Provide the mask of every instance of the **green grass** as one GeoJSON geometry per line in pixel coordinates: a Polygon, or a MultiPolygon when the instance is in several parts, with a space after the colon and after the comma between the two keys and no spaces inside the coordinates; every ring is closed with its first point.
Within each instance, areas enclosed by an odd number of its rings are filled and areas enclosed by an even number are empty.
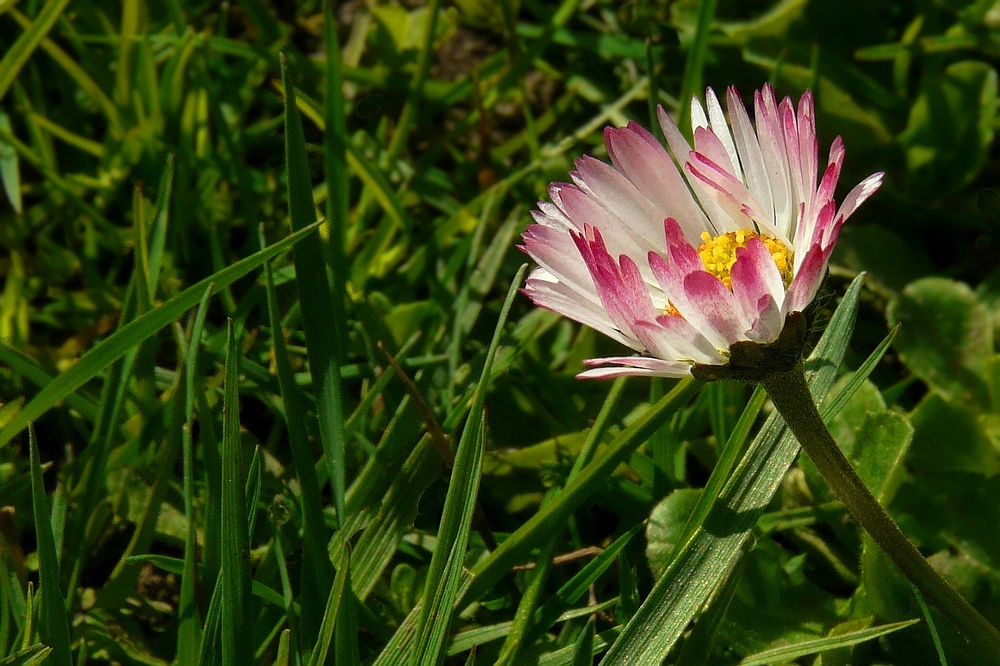
{"type": "Polygon", "coordinates": [[[807,0],[481,1],[381,3],[166,2],[0,1],[0,582],[0,664],[606,664],[679,663],[978,664],[976,653],[941,614],[927,605],[853,522],[759,393],[741,384],[662,380],[576,381],[584,359],[620,351],[595,333],[532,306],[520,293],[525,258],[514,246],[536,203],[584,152],[606,159],[599,130],[634,119],[648,126],[657,104],[684,119],[691,95],[735,84],[745,97],[770,80],[782,95],[815,91],[821,152],[841,133],[847,150],[844,184],[885,169],[886,185],[843,229],[810,335],[810,381],[835,438],[913,542],[988,619],[1000,624],[1000,462],[998,357],[1000,177],[996,164],[1000,23],[990,1],[894,3],[807,0]]]}

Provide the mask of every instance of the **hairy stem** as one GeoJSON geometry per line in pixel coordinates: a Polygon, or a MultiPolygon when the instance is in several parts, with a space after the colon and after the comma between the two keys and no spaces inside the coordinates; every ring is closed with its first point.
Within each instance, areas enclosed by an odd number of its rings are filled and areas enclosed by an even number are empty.
{"type": "Polygon", "coordinates": [[[775,406],[807,454],[854,517],[907,578],[914,584],[926,600],[950,618],[965,636],[993,656],[1000,655],[1000,632],[971,606],[927,561],[913,545],[865,485],[833,439],[819,413],[806,383],[802,365],[798,364],[793,370],[767,376],[761,382],[775,406]]]}

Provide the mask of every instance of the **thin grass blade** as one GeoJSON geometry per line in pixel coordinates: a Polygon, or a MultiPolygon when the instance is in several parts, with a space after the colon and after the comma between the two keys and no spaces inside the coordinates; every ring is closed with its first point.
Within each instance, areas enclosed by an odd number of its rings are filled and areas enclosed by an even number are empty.
{"type": "MultiPolygon", "coordinates": [[[[337,362],[336,335],[331,333],[329,322],[334,306],[327,274],[327,266],[319,243],[305,243],[295,247],[293,257],[296,270],[296,282],[314,389],[321,444],[328,464],[334,503],[338,522],[342,524],[346,518],[344,511],[345,474],[344,465],[344,420],[341,388],[340,367],[337,362]]],[[[295,91],[291,83],[287,60],[282,58],[282,79],[285,90],[285,140],[288,206],[293,230],[300,230],[316,222],[316,215],[302,123],[295,100],[295,91]]]]}
{"type": "Polygon", "coordinates": [[[207,289],[211,286],[213,294],[250,272],[269,259],[300,241],[316,230],[318,225],[314,224],[295,232],[264,250],[239,261],[190,287],[160,306],[124,326],[83,355],[77,363],[46,386],[0,431],[0,447],[7,443],[33,421],[99,374],[109,365],[165,326],[181,317],[185,311],[198,304],[207,289]]]}
{"type": "Polygon", "coordinates": [[[240,431],[239,402],[239,365],[240,351],[237,343],[233,321],[229,319],[228,328],[223,423],[222,470],[222,514],[221,543],[222,567],[220,578],[222,589],[222,666],[242,666],[253,663],[253,637],[251,633],[254,615],[251,605],[251,579],[245,485],[247,476],[240,431]]]}
{"type": "Polygon", "coordinates": [[[39,581],[41,599],[38,632],[43,643],[52,648],[52,663],[58,666],[72,666],[72,658],[69,627],[64,606],[64,599],[59,580],[59,566],[50,519],[50,512],[45,492],[37,443],[33,427],[29,427],[29,440],[33,513],[38,551],[39,581]]]}

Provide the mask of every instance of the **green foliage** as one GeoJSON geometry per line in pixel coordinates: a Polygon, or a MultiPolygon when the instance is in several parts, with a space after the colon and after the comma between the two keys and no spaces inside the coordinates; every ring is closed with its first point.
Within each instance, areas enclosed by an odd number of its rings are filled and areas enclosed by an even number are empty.
{"type": "Polygon", "coordinates": [[[990,620],[1000,624],[1000,359],[996,352],[1000,318],[1000,187],[995,166],[1000,19],[993,2],[885,3],[794,0],[348,2],[120,3],[0,2],[0,664],[511,664],[672,663],[975,664],[977,657],[947,620],[929,608],[857,527],[769,410],[764,393],[743,386],[629,379],[608,383],[576,381],[584,359],[621,352],[612,343],[521,298],[517,236],[551,181],[564,181],[578,154],[606,157],[599,129],[648,119],[658,103],[680,118],[703,87],[736,85],[745,99],[766,80],[793,97],[808,87],[815,91],[821,154],[842,133],[847,154],[839,195],[871,171],[886,170],[886,186],[845,226],[814,319],[811,378],[832,433],[861,476],[931,562],[990,620]]]}

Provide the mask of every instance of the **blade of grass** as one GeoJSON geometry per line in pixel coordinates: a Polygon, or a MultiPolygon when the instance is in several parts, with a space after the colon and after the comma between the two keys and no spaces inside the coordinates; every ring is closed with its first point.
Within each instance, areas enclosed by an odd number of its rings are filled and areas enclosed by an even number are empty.
{"type": "Polygon", "coordinates": [[[38,632],[42,642],[52,648],[52,662],[57,666],[73,666],[68,620],[64,607],[64,600],[59,581],[59,566],[50,519],[50,513],[44,487],[37,443],[33,427],[29,426],[29,440],[33,515],[37,544],[40,592],[41,598],[38,632]]]}
{"type": "Polygon", "coordinates": [[[198,303],[207,289],[211,286],[214,293],[255,269],[267,260],[306,237],[316,229],[318,225],[314,224],[295,232],[265,250],[239,261],[190,287],[160,306],[129,323],[84,354],[75,365],[48,384],[0,431],[0,446],[4,445],[25,428],[27,423],[36,419],[99,374],[109,365],[165,326],[180,317],[186,311],[198,303]]]}
{"type": "Polygon", "coordinates": [[[485,416],[483,408],[491,374],[491,370],[509,310],[528,266],[522,265],[510,286],[497,323],[467,422],[456,450],[455,461],[435,549],[430,565],[410,663],[421,666],[434,666],[443,655],[445,639],[450,629],[453,606],[458,596],[465,553],[477,498],[485,445],[485,416]]]}
{"type": "MultiPolygon", "coordinates": [[[[504,637],[510,631],[513,622],[503,622],[493,625],[478,627],[455,634],[450,641],[447,653],[449,657],[455,656],[473,648],[504,637]]],[[[595,605],[579,608],[568,611],[556,618],[556,622],[563,622],[587,616],[611,608],[620,600],[615,597],[595,605]]]]}
{"type": "Polygon", "coordinates": [[[296,383],[284,339],[270,264],[264,265],[268,307],[272,334],[273,356],[275,363],[293,464],[300,488],[300,498],[303,514],[303,538],[305,575],[302,582],[300,600],[304,609],[302,620],[308,627],[304,629],[305,635],[313,637],[317,635],[323,600],[328,595],[334,579],[334,571],[325,547],[330,535],[323,516],[322,500],[314,466],[314,459],[306,428],[306,411],[301,393],[296,383]]]}
{"type": "Polygon", "coordinates": [[[222,469],[222,500],[221,543],[222,567],[220,578],[222,589],[221,636],[223,666],[244,666],[253,663],[253,636],[251,632],[254,616],[251,606],[251,579],[245,485],[247,476],[240,431],[239,400],[239,364],[240,350],[237,344],[234,322],[229,319],[228,328],[223,416],[222,469]]]}
{"type": "Polygon", "coordinates": [[[667,395],[637,418],[609,445],[598,454],[591,463],[582,469],[551,504],[543,508],[520,527],[493,552],[474,567],[475,579],[459,605],[464,605],[479,597],[491,588],[519,560],[526,559],[530,549],[539,545],[551,531],[564,524],[570,514],[599,488],[618,465],[628,460],[629,456],[663,423],[694,396],[703,385],[692,378],[681,380],[667,395]]]}
{"type": "MultiPolygon", "coordinates": [[[[751,530],[764,510],[799,451],[798,443],[775,412],[767,421],[741,462],[732,473],[705,519],[678,551],[670,565],[602,661],[603,666],[635,665],[657,663],[666,657],[673,645],[720,583],[730,572],[751,530]]],[[[846,349],[854,324],[863,276],[859,276],[851,285],[833,316],[824,334],[806,364],[814,397],[821,400],[832,385],[846,349]]]]}
{"type": "Polygon", "coordinates": [[[391,141],[382,163],[388,171],[392,170],[396,161],[402,153],[411,132],[416,125],[416,115],[422,93],[423,85],[432,59],[436,26],[440,7],[440,0],[428,0],[425,12],[425,19],[423,39],[414,69],[404,106],[397,121],[391,141]]]}
{"type": "MultiPolygon", "coordinates": [[[[330,334],[329,319],[334,309],[327,269],[319,243],[307,243],[295,246],[293,257],[296,270],[296,281],[315,397],[321,445],[328,464],[338,525],[345,521],[344,508],[345,479],[344,460],[344,421],[340,371],[337,361],[336,336],[330,334]]],[[[314,223],[316,219],[304,134],[286,59],[282,58],[282,79],[285,90],[285,149],[288,205],[293,229],[298,230],[314,223]]]]}
{"type": "Polygon", "coordinates": [[[24,649],[23,649],[0,660],[0,666],[35,666],[45,661],[52,653],[53,649],[42,644],[36,644],[24,649]]]}
{"type": "Polygon", "coordinates": [[[52,28],[57,20],[64,10],[69,0],[49,0],[42,8],[34,22],[21,34],[0,61],[0,101],[4,97],[30,56],[52,28]]]}
{"type": "Polygon", "coordinates": [[[615,561],[634,536],[645,527],[640,523],[618,538],[607,548],[596,557],[585,565],[535,612],[532,626],[525,636],[525,644],[530,645],[542,637],[561,615],[582,597],[597,580],[615,561]]]}
{"type": "Polygon", "coordinates": [[[349,549],[345,549],[342,555],[333,586],[327,600],[326,607],[320,628],[319,639],[312,652],[308,662],[309,666],[318,666],[327,662],[327,656],[332,643],[339,618],[343,601],[345,597],[345,590],[349,582],[350,554],[349,549]]]}
{"type": "MultiPolygon", "coordinates": [[[[446,637],[450,631],[453,606],[457,597],[479,485],[485,448],[485,415],[480,409],[473,408],[456,453],[456,461],[454,466],[436,543],[429,570],[410,662],[413,666],[436,666],[444,655],[446,637]]],[[[488,372],[484,372],[484,378],[488,378],[488,372]]],[[[485,385],[480,389],[485,394],[485,385]]]]}
{"type": "Polygon", "coordinates": [[[791,645],[787,645],[757,653],[745,658],[739,662],[739,666],[764,666],[778,662],[787,663],[803,657],[834,649],[848,647],[889,634],[916,624],[920,620],[912,619],[834,636],[830,636],[811,640],[791,645]]]}
{"type": "Polygon", "coordinates": [[[195,596],[197,584],[196,561],[197,542],[194,494],[194,452],[193,433],[198,372],[197,363],[203,328],[212,290],[211,286],[206,289],[197,311],[191,330],[185,357],[185,421],[182,438],[183,472],[183,490],[185,513],[188,522],[184,545],[184,563],[178,608],[177,651],[177,666],[196,666],[202,628],[195,596]]]}
{"type": "Polygon", "coordinates": [[[573,646],[573,666],[592,666],[593,662],[594,643],[595,635],[595,623],[592,616],[587,622],[583,630],[577,639],[573,646]]]}
{"type": "MultiPolygon", "coordinates": [[[[3,184],[4,190],[13,209],[18,214],[22,214],[22,204],[19,163],[18,155],[15,150],[4,142],[0,140],[0,180],[3,184]]],[[[12,133],[9,116],[0,108],[0,128],[8,134],[12,133]]]]}
{"type": "Polygon", "coordinates": [[[709,38],[718,0],[702,0],[699,10],[696,31],[688,51],[682,80],[681,91],[679,95],[680,109],[677,125],[687,136],[688,140],[692,140],[690,133],[691,109],[692,97],[702,92],[703,82],[703,74],[709,43],[709,38]]]}
{"type": "Polygon", "coordinates": [[[340,48],[332,3],[324,3],[324,32],[327,68],[327,79],[325,93],[324,173],[327,190],[326,214],[329,225],[326,245],[331,274],[332,326],[334,333],[335,366],[340,367],[344,364],[347,336],[345,305],[347,297],[346,283],[348,266],[345,249],[346,228],[349,204],[349,187],[346,151],[347,136],[340,48]]]}

